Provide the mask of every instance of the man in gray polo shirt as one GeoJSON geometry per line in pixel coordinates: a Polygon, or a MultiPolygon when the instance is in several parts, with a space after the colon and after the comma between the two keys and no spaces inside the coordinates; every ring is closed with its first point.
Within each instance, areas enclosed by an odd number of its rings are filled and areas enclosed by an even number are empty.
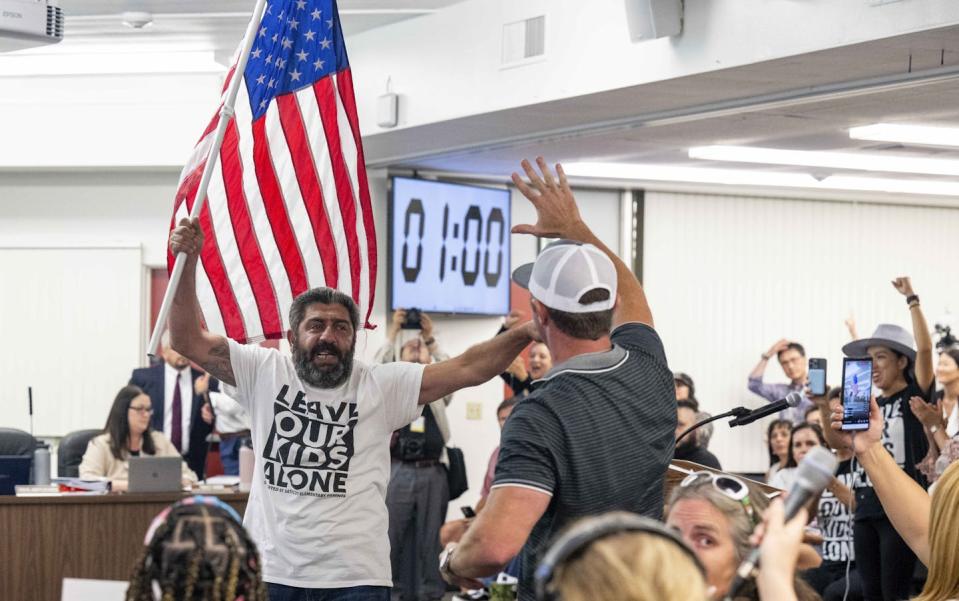
{"type": "Polygon", "coordinates": [[[519,600],[534,600],[533,579],[536,563],[553,535],[576,518],[621,509],[657,518],[662,512],[664,477],[672,455],[677,417],[673,381],[642,287],[630,270],[583,222],[561,167],[557,165],[558,180],[540,157],[538,174],[526,160],[522,163],[531,183],[527,184],[515,173],[512,180],[537,209],[537,224],[515,226],[513,232],[565,239],[546,247],[534,263],[518,268],[512,278],[531,292],[534,323],[554,358],[554,368],[535,384],[530,395],[517,405],[504,428],[494,482],[484,510],[458,545],[451,543],[441,557],[441,571],[448,581],[475,589],[475,578],[496,574],[515,554],[521,557],[519,600]]]}

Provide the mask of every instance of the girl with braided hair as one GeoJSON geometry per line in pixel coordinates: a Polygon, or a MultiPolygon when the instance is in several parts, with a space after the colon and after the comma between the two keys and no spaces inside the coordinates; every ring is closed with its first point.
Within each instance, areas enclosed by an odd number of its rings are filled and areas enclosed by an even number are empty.
{"type": "Polygon", "coordinates": [[[204,496],[193,496],[178,502],[167,508],[154,519],[145,538],[146,547],[134,569],[126,597],[127,601],[267,601],[267,595],[262,579],[260,559],[255,544],[246,532],[236,511],[218,499],[204,496]]]}

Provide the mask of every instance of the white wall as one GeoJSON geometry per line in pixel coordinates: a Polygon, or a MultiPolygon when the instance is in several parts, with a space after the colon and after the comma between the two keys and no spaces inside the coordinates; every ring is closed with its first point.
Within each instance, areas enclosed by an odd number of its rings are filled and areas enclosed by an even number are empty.
{"type": "MultiPolygon", "coordinates": [[[[841,373],[841,346],[849,340],[843,321],[852,312],[857,320],[860,336],[868,336],[879,322],[897,323],[912,330],[905,301],[889,283],[896,276],[911,275],[930,326],[950,309],[955,310],[959,295],[953,239],[959,228],[959,209],[949,209],[658,192],[646,194],[644,261],[644,284],[672,370],[688,372],[696,382],[697,396],[705,410],[716,414],[738,405],[758,407],[763,401],[746,390],[746,376],[772,343],[783,337],[801,341],[810,356],[828,358],[828,382],[838,385],[841,373]]],[[[719,422],[711,446],[726,468],[739,471],[764,471],[769,465],[762,439],[766,426],[760,422],[733,430],[719,422]]],[[[781,369],[774,360],[766,371],[769,381],[785,381],[781,369]]]]}
{"type": "Polygon", "coordinates": [[[0,371],[0,425],[30,430],[28,407],[28,387],[32,387],[34,404],[34,433],[38,436],[61,436],[73,430],[102,427],[117,390],[128,381],[130,369],[141,352],[140,327],[143,311],[143,272],[139,247],[103,246],[59,247],[49,246],[11,247],[0,244],[0,272],[4,281],[0,291],[0,340],[4,341],[0,371]]]}

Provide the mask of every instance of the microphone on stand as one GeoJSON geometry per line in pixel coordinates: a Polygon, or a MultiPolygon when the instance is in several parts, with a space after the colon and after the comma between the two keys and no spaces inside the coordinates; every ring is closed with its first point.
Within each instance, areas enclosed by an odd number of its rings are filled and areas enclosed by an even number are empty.
{"type": "Polygon", "coordinates": [[[802,400],[802,395],[797,392],[791,392],[783,399],[768,404],[752,411],[747,415],[734,419],[729,422],[730,427],[746,425],[772,414],[777,413],[785,409],[798,406],[802,400]]]}
{"type": "Polygon", "coordinates": [[[690,433],[707,424],[727,417],[733,417],[737,418],[744,417],[750,414],[752,410],[742,407],[736,407],[731,410],[696,423],[691,426],[678,437],[676,441],[677,444],[690,433]]]}
{"type": "MultiPolygon", "coordinates": [[[[828,450],[822,447],[817,447],[809,451],[797,467],[795,479],[787,494],[784,511],[784,521],[789,521],[812,499],[821,493],[834,476],[838,465],[836,457],[828,450]]],[[[760,550],[757,546],[744,561],[740,564],[726,597],[727,601],[733,598],[752,575],[759,562],[760,550]]]]}

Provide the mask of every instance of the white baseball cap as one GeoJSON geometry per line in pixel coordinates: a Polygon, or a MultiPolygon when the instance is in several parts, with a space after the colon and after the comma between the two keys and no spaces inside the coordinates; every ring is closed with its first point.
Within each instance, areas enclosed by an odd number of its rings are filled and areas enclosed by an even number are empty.
{"type": "Polygon", "coordinates": [[[563,239],[552,243],[542,250],[535,261],[518,267],[512,274],[513,281],[529,291],[535,299],[552,309],[570,313],[585,313],[609,310],[615,306],[617,289],[617,276],[615,266],[608,256],[593,245],[563,239]],[[609,294],[607,299],[585,304],[579,302],[585,293],[598,289],[606,290],[609,294]]]}

